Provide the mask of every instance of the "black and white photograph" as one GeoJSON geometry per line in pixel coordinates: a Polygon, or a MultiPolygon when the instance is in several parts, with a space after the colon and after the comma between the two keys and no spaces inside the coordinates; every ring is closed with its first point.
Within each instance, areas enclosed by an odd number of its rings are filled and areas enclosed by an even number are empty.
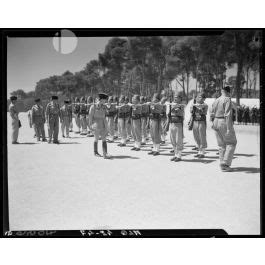
{"type": "Polygon", "coordinates": [[[261,90],[261,62],[263,40],[262,29],[219,29],[123,30],[55,29],[46,31],[35,29],[18,32],[10,30],[5,32],[6,84],[5,105],[7,162],[6,175],[6,212],[9,231],[59,231],[76,230],[87,235],[98,233],[110,237],[115,230],[120,230],[127,235],[144,236],[145,230],[216,230],[225,236],[259,236],[261,232],[261,191],[260,158],[261,90]]]}

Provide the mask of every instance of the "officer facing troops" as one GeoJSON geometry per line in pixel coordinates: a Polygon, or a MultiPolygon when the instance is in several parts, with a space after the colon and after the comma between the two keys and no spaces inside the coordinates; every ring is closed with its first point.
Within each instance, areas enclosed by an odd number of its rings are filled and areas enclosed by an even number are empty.
{"type": "Polygon", "coordinates": [[[183,148],[183,127],[184,113],[185,105],[181,103],[182,101],[182,95],[181,93],[177,93],[174,97],[174,99],[172,103],[168,103],[167,108],[167,114],[169,121],[169,126],[170,140],[174,150],[174,157],[169,160],[174,161],[176,162],[181,161],[181,155],[183,148]]]}
{"type": "Polygon", "coordinates": [[[64,99],[64,105],[60,108],[61,116],[61,125],[62,137],[65,137],[65,134],[68,139],[69,137],[70,126],[72,119],[72,112],[70,107],[69,109],[70,102],[67,98],[65,101],[64,99]]]}
{"type": "Polygon", "coordinates": [[[32,124],[36,133],[37,141],[40,141],[40,137],[42,137],[42,141],[44,142],[47,141],[45,135],[44,125],[45,123],[45,115],[43,106],[41,105],[41,101],[38,97],[36,100],[35,98],[35,106],[34,104],[31,111],[32,119],[32,124]]]}
{"type": "Polygon", "coordinates": [[[80,133],[80,101],[78,97],[77,98],[76,96],[75,101],[73,105],[73,113],[76,125],[78,129],[79,130],[75,132],[78,133],[80,133]]]}
{"type": "Polygon", "coordinates": [[[149,111],[149,107],[146,103],[145,97],[143,96],[140,97],[141,111],[141,138],[142,136],[141,144],[144,145],[146,144],[147,138],[147,126],[149,111]]]}
{"type": "Polygon", "coordinates": [[[19,144],[17,140],[18,140],[18,136],[19,132],[20,122],[18,116],[19,113],[17,107],[17,98],[16,96],[12,96],[10,97],[11,103],[9,107],[9,113],[11,117],[12,121],[12,135],[11,133],[12,144],[19,144]]]}
{"type": "Polygon", "coordinates": [[[89,114],[90,109],[93,104],[94,104],[93,102],[93,98],[92,96],[88,96],[87,101],[86,108],[87,106],[87,128],[88,130],[87,137],[93,137],[92,131],[90,127],[89,114]]]}
{"type": "Polygon", "coordinates": [[[130,150],[140,151],[141,141],[142,137],[141,136],[141,111],[142,107],[140,104],[140,96],[138,95],[134,95],[132,99],[131,110],[131,125],[134,142],[134,147],[130,150]]]}
{"type": "Polygon", "coordinates": [[[114,142],[115,125],[114,118],[116,114],[116,102],[115,104],[113,98],[111,95],[108,99],[108,103],[106,105],[107,110],[106,115],[107,122],[108,126],[109,140],[107,141],[111,143],[114,142]]]}
{"type": "Polygon", "coordinates": [[[237,142],[232,120],[232,102],[230,96],[230,87],[226,85],[221,91],[222,95],[218,98],[214,102],[212,107],[211,114],[214,118],[213,122],[212,127],[215,131],[216,136],[219,149],[220,167],[222,171],[227,172],[232,170],[230,168],[235,150],[237,142]]]}
{"type": "Polygon", "coordinates": [[[205,152],[206,147],[207,149],[206,130],[206,117],[208,109],[208,104],[204,103],[205,99],[205,94],[203,93],[199,93],[196,99],[196,103],[191,105],[190,111],[193,113],[194,117],[193,128],[193,132],[194,138],[198,148],[198,154],[194,156],[201,158],[204,158],[205,152]]]}
{"type": "Polygon", "coordinates": [[[103,93],[99,93],[99,98],[98,102],[91,106],[89,114],[90,127],[94,132],[94,152],[95,156],[101,156],[98,152],[98,141],[100,136],[102,140],[102,144],[103,154],[104,159],[109,159],[110,157],[107,152],[107,146],[106,137],[108,133],[108,127],[106,117],[106,108],[105,104],[108,98],[108,96],[107,95],[103,93]]]}
{"type": "Polygon", "coordinates": [[[81,98],[80,107],[80,119],[81,131],[80,135],[86,135],[87,133],[87,114],[88,116],[87,110],[86,101],[85,97],[83,97],[81,98]]]}
{"type": "Polygon", "coordinates": [[[58,97],[56,96],[52,96],[51,98],[51,102],[48,103],[46,109],[46,114],[45,112],[48,129],[49,135],[49,139],[48,143],[51,143],[53,137],[53,143],[59,144],[58,138],[59,128],[59,118],[61,121],[61,117],[60,108],[58,102],[58,97]]]}
{"type": "Polygon", "coordinates": [[[153,144],[153,150],[147,154],[151,155],[155,155],[153,156],[159,155],[159,152],[161,140],[161,116],[163,112],[163,105],[158,101],[160,100],[158,92],[153,95],[152,103],[149,103],[150,108],[149,112],[150,124],[150,132],[153,144]]]}

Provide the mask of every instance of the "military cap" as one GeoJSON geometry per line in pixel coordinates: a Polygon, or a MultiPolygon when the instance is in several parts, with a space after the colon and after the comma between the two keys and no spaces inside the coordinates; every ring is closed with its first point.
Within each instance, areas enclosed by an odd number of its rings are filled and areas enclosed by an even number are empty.
{"type": "Polygon", "coordinates": [[[34,101],[37,103],[38,102],[40,102],[40,98],[36,98],[34,101]]]}
{"type": "Polygon", "coordinates": [[[58,96],[54,95],[50,98],[53,100],[58,100],[58,96]]]}
{"type": "Polygon", "coordinates": [[[108,95],[104,93],[100,93],[98,94],[99,100],[104,99],[108,99],[108,95]]]}
{"type": "Polygon", "coordinates": [[[230,93],[230,89],[231,91],[230,86],[226,86],[223,88],[221,89],[225,91],[228,93],[230,93]]]}
{"type": "Polygon", "coordinates": [[[17,96],[12,96],[11,95],[10,100],[14,101],[12,100],[17,100],[17,96]]]}

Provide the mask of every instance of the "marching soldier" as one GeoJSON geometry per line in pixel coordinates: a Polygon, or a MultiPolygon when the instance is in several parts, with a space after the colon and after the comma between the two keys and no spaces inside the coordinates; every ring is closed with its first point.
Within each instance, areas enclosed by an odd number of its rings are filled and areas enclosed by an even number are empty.
{"type": "Polygon", "coordinates": [[[103,93],[99,93],[99,99],[97,103],[92,105],[90,109],[89,115],[90,127],[94,132],[94,152],[95,156],[101,156],[98,152],[98,141],[100,136],[102,140],[102,144],[103,154],[104,159],[109,159],[110,157],[107,152],[107,146],[106,137],[108,133],[108,127],[106,117],[106,109],[105,102],[107,101],[108,97],[107,95],[103,93]]]}
{"type": "Polygon", "coordinates": [[[17,140],[18,140],[18,136],[19,132],[20,122],[18,116],[19,113],[17,107],[17,98],[16,96],[12,96],[10,97],[11,103],[9,107],[9,113],[11,117],[12,121],[12,135],[11,133],[12,144],[19,144],[17,140]]]}
{"type": "Polygon", "coordinates": [[[115,126],[114,119],[116,112],[116,103],[113,102],[113,98],[111,95],[108,99],[108,103],[106,105],[107,109],[106,116],[108,126],[109,140],[110,143],[114,142],[114,138],[115,126]]]}
{"type": "Polygon", "coordinates": [[[232,102],[230,96],[230,87],[226,85],[221,91],[222,95],[213,103],[212,114],[214,117],[212,128],[215,130],[217,141],[219,147],[220,167],[223,172],[231,171],[230,165],[231,166],[232,161],[237,142],[232,120],[232,102]]]}
{"type": "Polygon", "coordinates": [[[41,103],[41,101],[38,97],[36,100],[35,98],[35,106],[34,104],[31,111],[32,117],[32,124],[36,133],[37,141],[40,141],[40,137],[42,137],[42,141],[44,142],[47,141],[45,135],[44,125],[45,123],[45,115],[43,106],[39,103],[41,103]]]}
{"type": "Polygon", "coordinates": [[[76,125],[78,129],[79,130],[75,133],[80,133],[80,101],[78,97],[77,98],[76,96],[75,101],[73,105],[73,112],[76,125]]]}
{"type": "Polygon", "coordinates": [[[141,112],[142,106],[138,103],[140,103],[140,96],[138,95],[134,95],[132,99],[131,112],[131,124],[132,132],[134,140],[135,143],[133,148],[130,150],[140,151],[141,141],[141,112]]]}
{"type": "Polygon", "coordinates": [[[174,150],[174,157],[170,160],[176,162],[181,161],[181,156],[183,148],[183,127],[184,113],[185,105],[181,104],[182,100],[182,95],[183,94],[179,93],[174,96],[174,98],[173,103],[168,103],[167,106],[167,113],[169,121],[170,140],[174,150]]]}
{"type": "Polygon", "coordinates": [[[143,96],[141,96],[140,99],[140,103],[142,108],[141,109],[141,134],[142,138],[141,143],[143,145],[145,145],[147,140],[147,126],[149,111],[149,107],[146,103],[145,97],[143,96]]]}
{"type": "Polygon", "coordinates": [[[63,133],[66,133],[66,138],[69,138],[70,125],[72,120],[72,112],[70,108],[69,109],[70,101],[68,100],[64,100],[64,104],[61,108],[60,110],[61,112],[61,125],[62,137],[65,137],[65,134],[63,133]]]}
{"type": "Polygon", "coordinates": [[[193,131],[194,138],[198,148],[198,154],[194,156],[201,158],[204,158],[205,152],[206,147],[207,149],[206,130],[206,117],[208,109],[208,104],[204,103],[205,99],[205,94],[203,93],[199,93],[196,99],[196,103],[191,105],[191,107],[190,111],[194,114],[193,131]]]}
{"type": "Polygon", "coordinates": [[[167,105],[165,104],[167,100],[167,97],[163,96],[161,100],[161,103],[163,107],[163,111],[161,117],[161,140],[162,138],[161,144],[165,144],[166,136],[166,129],[165,131],[166,126],[165,126],[167,121],[167,117],[166,113],[167,105]]]}
{"type": "Polygon", "coordinates": [[[58,138],[59,128],[59,118],[61,121],[61,117],[60,108],[58,102],[58,97],[56,96],[52,96],[51,98],[51,102],[48,103],[46,109],[46,114],[45,112],[47,124],[48,125],[49,139],[48,143],[50,144],[52,141],[52,137],[53,139],[53,143],[59,144],[58,138]]]}
{"type": "Polygon", "coordinates": [[[88,112],[87,119],[87,126],[88,130],[87,137],[93,137],[92,131],[90,127],[89,114],[90,109],[93,104],[93,97],[91,96],[90,95],[87,99],[87,105],[86,103],[87,109],[87,114],[88,112]]]}
{"type": "Polygon", "coordinates": [[[125,103],[125,96],[123,95],[121,95],[119,101],[119,105],[115,107],[118,109],[118,128],[119,134],[121,138],[121,142],[117,145],[121,147],[126,146],[127,136],[127,131],[126,129],[128,121],[130,117],[130,106],[125,103]]]}
{"type": "Polygon", "coordinates": [[[153,150],[147,154],[157,156],[155,155],[159,155],[159,152],[161,140],[161,116],[163,112],[163,106],[159,101],[159,94],[157,93],[156,92],[153,96],[152,102],[150,104],[149,102],[150,110],[149,108],[150,128],[150,132],[153,144],[153,150]]]}
{"type": "Polygon", "coordinates": [[[87,107],[85,97],[83,97],[81,98],[80,109],[80,119],[81,131],[80,135],[86,135],[87,133],[87,118],[86,116],[88,115],[87,111],[87,107]]]}

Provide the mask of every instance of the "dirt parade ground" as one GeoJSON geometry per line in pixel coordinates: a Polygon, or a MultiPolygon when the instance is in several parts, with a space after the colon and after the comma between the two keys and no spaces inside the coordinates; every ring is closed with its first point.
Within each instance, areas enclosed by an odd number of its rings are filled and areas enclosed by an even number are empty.
{"type": "MultiPolygon", "coordinates": [[[[19,145],[12,145],[10,135],[11,121],[8,113],[8,173],[10,230],[50,230],[119,229],[223,229],[229,234],[260,234],[260,139],[259,126],[241,125],[235,125],[238,143],[232,165],[233,172],[221,172],[217,152],[217,142],[213,131],[208,124],[207,135],[208,147],[205,159],[199,159],[193,156],[197,153],[192,149],[195,143],[191,132],[184,128],[185,140],[185,148],[183,152],[183,161],[177,162],[171,162],[171,146],[168,135],[166,145],[162,145],[160,155],[155,157],[147,154],[151,147],[151,141],[139,152],[130,150],[133,146],[132,141],[125,147],[118,147],[117,142],[108,144],[108,151],[113,159],[107,160],[93,156],[93,138],[71,133],[71,139],[63,138],[59,132],[60,145],[43,142],[37,142],[33,129],[29,127],[26,113],[19,113],[22,126],[19,132],[19,145]]],[[[99,151],[102,155],[101,141],[99,141],[99,151]]]]}

